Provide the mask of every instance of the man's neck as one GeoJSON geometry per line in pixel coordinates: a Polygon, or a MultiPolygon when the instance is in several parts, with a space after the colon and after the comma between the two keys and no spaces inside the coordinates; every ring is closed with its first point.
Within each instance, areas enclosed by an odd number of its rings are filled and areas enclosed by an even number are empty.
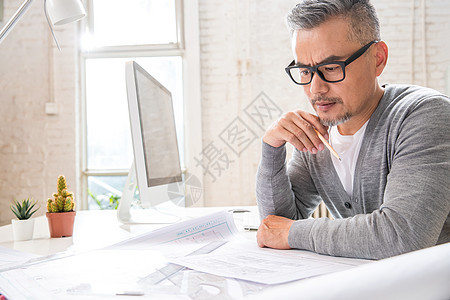
{"type": "Polygon", "coordinates": [[[377,89],[369,101],[370,104],[366,110],[359,115],[353,116],[346,122],[337,126],[338,131],[342,135],[353,135],[369,120],[373,113],[376,109],[384,93],[384,89],[380,86],[377,85],[377,89]]]}

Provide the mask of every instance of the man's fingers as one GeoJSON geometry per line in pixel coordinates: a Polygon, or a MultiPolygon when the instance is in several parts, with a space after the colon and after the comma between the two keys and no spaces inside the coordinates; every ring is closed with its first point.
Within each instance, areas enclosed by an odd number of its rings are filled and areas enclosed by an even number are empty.
{"type": "Polygon", "coordinates": [[[257,243],[260,248],[267,247],[279,249],[290,249],[288,242],[288,236],[290,228],[293,222],[291,219],[286,218],[273,215],[270,215],[263,219],[258,230],[257,235],[257,243]]]}
{"type": "MultiPolygon", "coordinates": [[[[286,124],[282,125],[296,137],[305,147],[309,151],[314,154],[324,149],[324,146],[322,142],[319,138],[317,134],[314,130],[314,126],[310,123],[303,117],[310,116],[310,114],[302,112],[301,113],[297,112],[291,112],[286,114],[286,119],[282,121],[286,124]]],[[[308,117],[312,120],[318,121],[311,117],[308,117]]],[[[296,148],[302,151],[305,149],[296,148]]]]}
{"type": "Polygon", "coordinates": [[[325,146],[317,134],[316,130],[322,134],[327,139],[328,137],[327,128],[320,123],[318,117],[306,112],[300,111],[286,113],[276,122],[269,128],[263,138],[264,142],[274,147],[278,147],[283,145],[287,142],[293,145],[297,149],[304,152],[309,151],[314,154],[324,149],[325,146]]]}
{"type": "Polygon", "coordinates": [[[257,243],[260,248],[263,248],[265,246],[263,242],[262,243],[261,239],[257,238],[257,243]]]}
{"type": "Polygon", "coordinates": [[[293,123],[285,120],[280,120],[278,124],[277,133],[278,137],[282,139],[282,140],[291,144],[296,148],[302,151],[306,148],[304,144],[298,139],[296,135],[292,132],[295,128],[291,125],[293,123]]]}
{"type": "Polygon", "coordinates": [[[309,123],[318,131],[328,140],[328,127],[323,125],[322,124],[317,116],[307,113],[306,113],[302,111],[297,112],[302,116],[302,118],[306,120],[309,123]]]}
{"type": "Polygon", "coordinates": [[[267,225],[266,225],[262,222],[258,230],[257,235],[257,243],[259,247],[263,248],[265,245],[263,241],[264,241],[264,236],[263,238],[264,232],[264,231],[268,229],[267,225]]]}
{"type": "Polygon", "coordinates": [[[312,143],[306,134],[296,123],[298,123],[298,120],[292,119],[280,119],[279,124],[285,131],[284,136],[287,142],[291,144],[296,148],[301,151],[306,151],[312,149],[313,145],[312,143]]]}
{"type": "Polygon", "coordinates": [[[323,150],[324,145],[314,130],[314,127],[308,122],[303,119],[297,118],[299,119],[295,119],[295,124],[299,130],[297,134],[303,137],[299,140],[306,146],[307,150],[314,154],[315,154],[319,151],[323,150]]]}

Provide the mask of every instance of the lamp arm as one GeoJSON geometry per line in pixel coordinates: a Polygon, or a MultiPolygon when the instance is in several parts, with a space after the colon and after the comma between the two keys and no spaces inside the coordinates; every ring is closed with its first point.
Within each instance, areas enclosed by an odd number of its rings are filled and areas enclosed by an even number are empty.
{"type": "Polygon", "coordinates": [[[59,51],[61,51],[61,49],[56,37],[52,23],[49,18],[47,8],[47,0],[44,0],[44,11],[47,22],[49,26],[54,40],[56,44],[59,51]]]}
{"type": "Polygon", "coordinates": [[[15,26],[18,21],[26,12],[31,5],[33,1],[34,0],[25,0],[19,8],[6,24],[1,30],[0,33],[0,44],[4,40],[7,35],[12,29],[15,26]]]}

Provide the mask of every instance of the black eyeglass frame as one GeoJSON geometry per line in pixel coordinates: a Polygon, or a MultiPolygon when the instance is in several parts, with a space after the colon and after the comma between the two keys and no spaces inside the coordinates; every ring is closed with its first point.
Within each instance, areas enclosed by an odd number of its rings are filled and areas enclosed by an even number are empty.
{"type": "Polygon", "coordinates": [[[326,82],[333,83],[339,82],[344,80],[346,75],[345,71],[345,67],[357,59],[364,54],[371,45],[380,42],[377,40],[373,40],[358,50],[347,59],[345,61],[341,61],[322,63],[315,66],[295,65],[295,59],[285,69],[286,72],[292,80],[295,83],[299,85],[306,85],[310,84],[315,73],[317,73],[322,80],[326,82]],[[325,78],[322,72],[318,70],[318,68],[325,65],[329,65],[330,64],[340,65],[343,71],[343,78],[339,80],[330,81],[325,78]],[[309,70],[312,74],[309,82],[305,83],[300,83],[295,80],[291,74],[290,69],[304,68],[309,70]]]}

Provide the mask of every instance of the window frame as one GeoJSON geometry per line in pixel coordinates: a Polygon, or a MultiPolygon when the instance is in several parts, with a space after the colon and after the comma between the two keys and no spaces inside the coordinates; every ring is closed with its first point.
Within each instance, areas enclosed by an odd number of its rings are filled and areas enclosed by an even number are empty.
{"type": "MultiPolygon", "coordinates": [[[[86,60],[94,58],[119,58],[173,56],[180,56],[182,60],[183,88],[184,134],[184,155],[185,165],[182,172],[189,172],[197,177],[203,185],[203,176],[192,168],[194,164],[193,156],[202,150],[201,115],[200,77],[199,40],[198,17],[198,0],[175,0],[175,5],[177,25],[177,43],[129,46],[111,46],[99,47],[85,51],[79,47],[80,101],[78,108],[78,119],[77,138],[78,144],[77,191],[79,196],[78,209],[88,210],[88,176],[127,176],[129,169],[106,170],[102,169],[88,169],[87,164],[87,111],[86,106],[87,102],[86,91],[86,60]]],[[[84,0],[88,16],[81,24],[80,34],[93,31],[93,27],[88,25],[93,23],[93,0],[84,0]]],[[[203,204],[203,198],[200,198],[199,204],[203,204]]]]}

